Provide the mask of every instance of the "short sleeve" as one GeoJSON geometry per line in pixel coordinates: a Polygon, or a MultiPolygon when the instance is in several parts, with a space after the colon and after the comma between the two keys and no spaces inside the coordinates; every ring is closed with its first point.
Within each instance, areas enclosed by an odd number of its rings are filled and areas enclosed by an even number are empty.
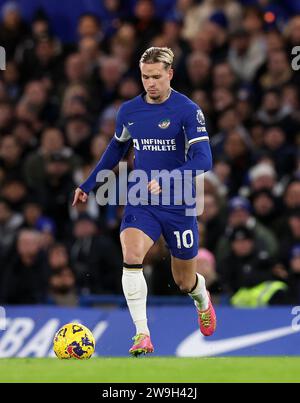
{"type": "Polygon", "coordinates": [[[209,141],[209,137],[206,128],[205,123],[205,119],[204,115],[202,111],[198,105],[194,103],[191,103],[186,106],[184,110],[183,123],[184,131],[188,141],[189,145],[191,145],[197,142],[204,141],[209,141]]]}

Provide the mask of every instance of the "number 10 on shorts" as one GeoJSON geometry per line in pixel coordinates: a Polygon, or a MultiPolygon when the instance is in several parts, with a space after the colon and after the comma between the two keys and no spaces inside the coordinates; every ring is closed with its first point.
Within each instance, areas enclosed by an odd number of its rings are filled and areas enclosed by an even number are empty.
{"type": "Polygon", "coordinates": [[[193,234],[192,230],[185,230],[181,235],[180,231],[175,231],[173,232],[176,237],[177,243],[177,248],[181,250],[182,246],[186,248],[190,248],[193,246],[194,242],[193,234]]]}

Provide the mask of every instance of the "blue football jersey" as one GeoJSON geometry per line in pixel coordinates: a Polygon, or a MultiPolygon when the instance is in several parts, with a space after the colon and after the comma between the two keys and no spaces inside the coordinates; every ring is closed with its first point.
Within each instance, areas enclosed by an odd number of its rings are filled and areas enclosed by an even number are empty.
{"type": "Polygon", "coordinates": [[[119,142],[127,142],[132,140],[134,149],[134,168],[144,170],[148,174],[150,179],[151,170],[166,170],[171,171],[180,167],[191,158],[190,147],[194,143],[209,140],[205,125],[205,121],[204,116],[199,106],[184,95],[172,89],[171,93],[168,99],[162,103],[156,104],[147,103],[144,98],[144,93],[131,100],[124,103],[119,110],[117,118],[115,137],[119,142]]]}
{"type": "Polygon", "coordinates": [[[135,199],[135,193],[131,192],[132,199],[128,191],[128,201],[129,205],[134,200],[140,199],[145,204],[181,206],[188,204],[185,195],[192,194],[191,203],[194,204],[193,197],[195,193],[193,178],[200,172],[204,172],[210,169],[212,160],[205,123],[204,115],[198,105],[182,94],[172,89],[169,98],[162,103],[156,104],[147,103],[144,98],[145,94],[140,95],[122,105],[117,116],[115,135],[101,159],[88,178],[80,187],[87,193],[95,187],[97,175],[101,170],[111,170],[122,158],[132,143],[134,148],[134,173],[137,177],[135,182],[128,179],[128,190],[135,190],[135,184],[140,182],[142,190],[136,190],[143,194],[135,199]],[[146,189],[150,181],[157,178],[162,190],[157,197],[146,189]],[[167,186],[163,179],[165,173],[169,174],[169,185],[167,186]],[[144,174],[143,179],[138,180],[140,172],[144,174]],[[187,193],[185,190],[187,183],[189,188],[187,193]],[[185,179],[188,172],[190,179],[185,179]]]}

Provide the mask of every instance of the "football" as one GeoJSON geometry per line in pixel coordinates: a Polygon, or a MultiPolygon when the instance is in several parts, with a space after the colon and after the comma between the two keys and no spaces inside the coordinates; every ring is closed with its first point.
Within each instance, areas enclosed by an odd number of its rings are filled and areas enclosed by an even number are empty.
{"type": "Polygon", "coordinates": [[[57,332],[54,337],[53,344],[53,348],[56,355],[59,359],[69,359],[73,358],[78,359],[87,359],[91,357],[94,352],[95,348],[95,341],[92,332],[86,327],[81,324],[75,323],[68,323],[61,327],[57,332]]]}

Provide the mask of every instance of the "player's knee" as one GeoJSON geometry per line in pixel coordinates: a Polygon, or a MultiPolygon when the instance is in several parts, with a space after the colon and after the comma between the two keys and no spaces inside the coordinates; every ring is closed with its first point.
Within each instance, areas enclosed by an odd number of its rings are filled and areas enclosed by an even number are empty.
{"type": "Polygon", "coordinates": [[[190,282],[182,280],[180,280],[176,282],[181,292],[186,294],[190,292],[193,287],[193,286],[190,282]]]}
{"type": "Polygon", "coordinates": [[[133,250],[128,250],[124,252],[123,253],[123,257],[124,261],[128,264],[142,264],[144,258],[143,253],[141,250],[140,252],[138,248],[136,250],[132,249],[133,250]]]}
{"type": "Polygon", "coordinates": [[[124,242],[122,245],[123,260],[128,264],[141,264],[143,263],[144,255],[143,245],[137,242],[124,242]]]}

